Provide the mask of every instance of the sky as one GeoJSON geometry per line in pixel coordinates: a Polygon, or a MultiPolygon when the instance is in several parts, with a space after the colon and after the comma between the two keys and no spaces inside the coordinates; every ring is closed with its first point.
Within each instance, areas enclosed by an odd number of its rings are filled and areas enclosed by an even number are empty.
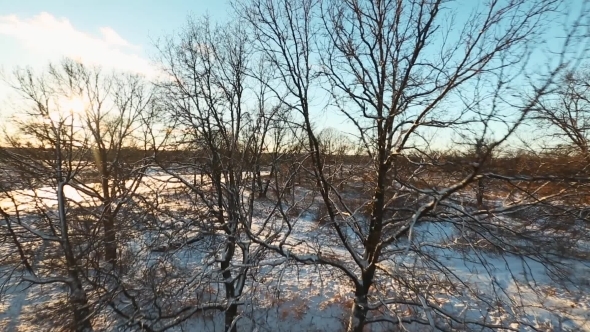
{"type": "MultiPolygon", "coordinates": [[[[223,21],[229,9],[229,2],[225,0],[101,0],[0,0],[0,74],[9,74],[16,66],[38,69],[66,57],[76,59],[86,64],[150,75],[154,73],[150,61],[157,39],[173,32],[181,27],[189,15],[201,16],[207,14],[217,21],[223,21]]],[[[0,106],[11,96],[11,89],[0,79],[0,106]]],[[[0,108],[0,124],[7,110],[0,108]]]]}
{"type": "MultiPolygon", "coordinates": [[[[0,0],[0,73],[9,73],[17,66],[28,66],[40,69],[52,62],[69,57],[87,64],[150,75],[155,73],[149,60],[155,51],[155,44],[157,39],[172,33],[184,25],[189,15],[200,16],[207,14],[215,21],[223,21],[229,19],[230,6],[228,0],[0,0]]],[[[0,127],[3,116],[7,113],[3,102],[11,90],[0,79],[0,127]]],[[[586,0],[571,0],[575,3],[581,3],[586,0]]]]}
{"type": "Polygon", "coordinates": [[[215,1],[201,0],[101,0],[76,0],[0,0],[0,63],[5,67],[12,67],[16,65],[33,65],[46,64],[51,60],[64,56],[76,57],[109,66],[117,64],[132,70],[144,70],[155,40],[181,27],[187,16],[192,14],[198,16],[208,13],[213,18],[222,20],[230,6],[226,0],[215,1]]]}

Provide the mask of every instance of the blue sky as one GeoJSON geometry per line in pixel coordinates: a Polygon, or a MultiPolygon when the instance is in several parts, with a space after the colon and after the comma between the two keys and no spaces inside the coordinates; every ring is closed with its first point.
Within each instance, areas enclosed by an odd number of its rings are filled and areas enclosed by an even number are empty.
{"type": "MultiPolygon", "coordinates": [[[[5,69],[18,65],[28,65],[37,66],[64,55],[83,57],[92,50],[106,53],[95,56],[120,57],[133,55],[147,60],[152,49],[153,40],[181,27],[189,13],[199,16],[207,13],[217,20],[223,20],[229,8],[228,2],[224,0],[217,1],[197,0],[82,0],[0,0],[0,63],[5,69]],[[68,47],[62,47],[65,42],[69,43],[68,47]],[[56,46],[50,46],[51,41],[56,46]]],[[[116,62],[111,59],[104,59],[108,62],[116,62]]]]}
{"type": "Polygon", "coordinates": [[[14,91],[5,84],[1,77],[8,74],[17,66],[28,66],[38,70],[65,57],[77,59],[86,64],[149,75],[155,73],[149,61],[155,51],[154,44],[157,38],[167,35],[182,27],[189,15],[200,16],[207,14],[215,21],[224,21],[230,8],[229,0],[208,1],[204,0],[6,0],[0,0],[0,128],[13,100],[14,91]]]}
{"type": "MultiPolygon", "coordinates": [[[[93,64],[150,75],[154,73],[154,69],[150,62],[150,56],[155,53],[154,44],[155,40],[182,27],[188,15],[201,16],[208,13],[214,21],[223,21],[229,19],[230,6],[228,0],[0,0],[0,71],[9,72],[16,66],[30,66],[38,68],[65,57],[71,57],[87,64],[93,64]]],[[[463,0],[464,7],[458,6],[459,14],[467,14],[479,0],[463,0]]],[[[2,102],[10,91],[0,80],[0,127],[3,110],[2,102]]],[[[570,11],[574,14],[585,0],[572,0],[570,11]]],[[[333,125],[339,127],[339,121],[330,121],[333,125]]],[[[547,58],[541,57],[538,60],[541,64],[547,58]]],[[[546,48],[553,48],[550,40],[546,48]]]]}

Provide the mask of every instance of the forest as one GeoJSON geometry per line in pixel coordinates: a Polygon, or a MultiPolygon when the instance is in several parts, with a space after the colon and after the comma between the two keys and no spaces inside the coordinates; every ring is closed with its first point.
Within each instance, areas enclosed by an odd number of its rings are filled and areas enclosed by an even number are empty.
{"type": "Polygon", "coordinates": [[[590,146],[590,1],[544,0],[491,0],[479,2],[440,0],[232,0],[229,22],[217,22],[206,16],[189,16],[179,29],[154,41],[153,77],[88,65],[67,57],[40,70],[16,66],[0,77],[18,96],[17,103],[0,106],[9,116],[1,120],[0,148],[0,331],[350,331],[590,331],[590,146]]]}

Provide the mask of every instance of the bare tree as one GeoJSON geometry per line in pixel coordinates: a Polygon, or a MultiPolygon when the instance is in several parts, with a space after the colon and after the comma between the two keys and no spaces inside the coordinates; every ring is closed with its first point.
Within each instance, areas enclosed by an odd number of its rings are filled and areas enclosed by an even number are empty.
{"type": "MultiPolygon", "coordinates": [[[[547,309],[541,295],[543,287],[569,285],[571,261],[588,256],[581,243],[587,241],[588,153],[585,113],[588,105],[586,73],[575,74],[590,40],[590,1],[581,1],[574,15],[566,15],[568,0],[491,0],[485,3],[438,0],[233,0],[233,6],[241,20],[217,27],[206,18],[192,21],[157,47],[162,78],[152,87],[141,77],[104,71],[67,60],[38,76],[27,70],[16,70],[13,85],[23,98],[23,109],[13,120],[16,134],[3,135],[9,146],[0,148],[0,246],[11,254],[1,260],[2,279],[36,285],[57,284],[67,286],[67,312],[76,331],[105,328],[156,332],[184,327],[184,323],[223,324],[223,331],[234,332],[258,324],[264,311],[255,293],[261,286],[282,293],[282,281],[259,277],[270,272],[313,268],[352,295],[343,300],[346,331],[361,332],[368,326],[389,330],[541,330],[535,311],[547,309]],[[531,147],[528,154],[509,154],[518,131],[528,123],[545,123],[553,135],[576,147],[584,158],[540,152],[531,147]],[[564,21],[563,37],[548,46],[540,42],[555,33],[546,31],[547,23],[564,21]],[[318,119],[326,119],[339,128],[322,128],[318,119]],[[493,270],[506,266],[499,278],[493,270]]],[[[559,325],[570,309],[559,308],[559,325]]]]}
{"type": "MultiPolygon", "coordinates": [[[[302,263],[327,265],[339,269],[353,283],[355,296],[348,331],[361,331],[367,323],[387,321],[393,324],[422,324],[441,329],[450,329],[458,318],[438,305],[432,295],[418,290],[424,286],[409,286],[412,276],[391,272],[384,264],[395,262],[410,253],[420,258],[415,266],[434,266],[434,274],[443,274],[455,285],[461,283],[441,262],[431,256],[426,245],[414,234],[416,226],[428,222],[436,224],[444,220],[482,220],[479,213],[466,211],[453,203],[468,186],[482,178],[481,167],[493,149],[505,142],[530,113],[540,99],[550,91],[557,76],[568,63],[565,55],[573,48],[574,38],[586,35],[583,13],[566,28],[562,53],[557,56],[559,64],[550,66],[534,80],[530,75],[531,91],[528,95],[513,82],[523,83],[530,70],[527,62],[538,39],[543,37],[543,24],[565,3],[557,1],[493,1],[475,6],[459,26],[450,23],[457,19],[450,1],[273,1],[236,1],[235,6],[249,22],[259,49],[276,71],[276,79],[270,81],[278,98],[298,115],[308,140],[307,148],[313,164],[312,171],[335,236],[347,253],[347,257],[323,254],[328,248],[318,249],[312,254],[300,254],[286,247],[284,237],[276,245],[265,239],[256,238],[262,245],[302,263]],[[312,89],[325,81],[332,99],[328,110],[341,112],[355,130],[370,160],[371,186],[367,199],[368,213],[366,221],[346,204],[345,197],[326,173],[321,154],[322,147],[312,125],[312,89]],[[482,141],[489,134],[494,135],[493,141],[467,174],[456,180],[432,181],[438,165],[422,136],[434,129],[460,131],[479,127],[482,141]],[[392,285],[401,295],[389,297],[377,281],[393,277],[397,284],[392,285]],[[405,318],[395,311],[408,306],[421,310],[424,314],[405,318]],[[389,318],[369,318],[369,312],[385,308],[392,314],[389,318]],[[504,98],[509,91],[521,91],[522,98],[514,99],[504,98]],[[514,110],[511,117],[501,111],[504,106],[514,110]],[[502,124],[503,130],[495,130],[494,122],[502,124]],[[405,242],[406,249],[399,248],[405,242]]],[[[509,327],[489,323],[484,318],[463,323],[492,328],[509,327]]],[[[524,256],[535,253],[512,246],[514,254],[524,256]]]]}
{"type": "Polygon", "coordinates": [[[589,133],[590,97],[590,83],[589,85],[590,73],[586,70],[581,70],[577,72],[570,72],[564,75],[560,82],[555,92],[540,101],[539,106],[535,113],[536,117],[541,125],[547,128],[551,137],[556,138],[566,144],[570,144],[576,148],[581,155],[585,158],[589,157],[588,137],[589,133]]]}
{"type": "Polygon", "coordinates": [[[3,190],[2,198],[12,203],[10,209],[0,209],[6,227],[10,235],[9,247],[15,248],[20,258],[15,270],[20,272],[21,281],[36,284],[62,284],[68,287],[68,304],[73,316],[72,328],[77,331],[91,331],[92,309],[89,304],[87,291],[83,285],[82,260],[92,249],[80,242],[81,238],[77,228],[77,218],[71,209],[76,204],[64,194],[66,189],[71,187],[75,179],[88,163],[86,159],[88,137],[79,131],[80,117],[62,105],[63,91],[58,88],[59,84],[51,74],[35,75],[31,70],[17,70],[14,76],[14,88],[24,97],[26,107],[14,122],[20,131],[18,135],[5,137],[13,149],[2,148],[1,152],[6,166],[4,175],[18,178],[23,192],[3,190]],[[28,147],[23,147],[20,142],[28,142],[28,147]]]}
{"type": "Polygon", "coordinates": [[[177,123],[177,128],[182,134],[178,141],[180,149],[191,154],[179,162],[167,165],[160,163],[164,170],[182,183],[191,202],[191,210],[206,211],[190,217],[196,219],[191,224],[194,232],[198,232],[211,239],[211,246],[205,249],[211,260],[200,272],[212,284],[223,283],[223,294],[213,301],[218,305],[210,309],[224,308],[224,331],[237,331],[237,322],[241,316],[238,310],[249,272],[260,258],[260,247],[252,245],[243,234],[243,226],[252,223],[254,194],[267,191],[261,183],[261,167],[262,157],[268,143],[267,135],[278,108],[267,109],[264,92],[254,87],[250,90],[247,73],[250,59],[247,37],[240,32],[241,25],[213,26],[206,18],[198,21],[190,20],[184,31],[177,36],[178,41],[171,40],[159,49],[164,69],[171,79],[160,84],[169,106],[170,116],[177,123]],[[254,108],[249,108],[244,101],[248,94],[259,100],[254,108]],[[202,178],[200,182],[188,181],[185,176],[198,172],[202,178]]]}
{"type": "Polygon", "coordinates": [[[145,122],[147,110],[151,103],[151,94],[145,82],[138,76],[121,73],[105,73],[99,68],[90,68],[70,60],[64,60],[60,66],[51,67],[51,74],[61,86],[69,86],[83,104],[81,111],[81,127],[89,133],[93,159],[100,186],[99,191],[84,181],[77,181],[77,187],[101,202],[101,210],[98,217],[104,232],[105,260],[114,266],[117,258],[117,234],[122,225],[117,224],[118,214],[140,183],[143,172],[144,155],[137,155],[138,148],[142,149],[137,144],[143,138],[134,136],[141,127],[153,124],[145,122]]]}
{"type": "MultiPolygon", "coordinates": [[[[29,235],[38,240],[33,247],[41,251],[56,241],[63,247],[65,265],[51,263],[54,254],[38,253],[32,266],[25,261],[26,272],[35,275],[68,275],[63,279],[77,288],[71,292],[72,301],[79,301],[73,307],[76,328],[90,328],[90,321],[98,312],[91,309],[105,307],[103,299],[112,296],[120,289],[113,275],[119,272],[114,270],[119,243],[127,241],[139,214],[132,199],[142,180],[146,164],[146,145],[141,143],[144,138],[138,135],[154,123],[149,111],[152,106],[151,97],[148,87],[142,78],[122,73],[107,73],[98,68],[90,68],[66,58],[59,65],[51,65],[43,74],[36,74],[29,70],[17,70],[11,83],[23,98],[24,110],[17,109],[14,119],[16,133],[4,136],[11,145],[3,151],[12,172],[20,182],[22,193],[5,190],[6,199],[13,201],[13,210],[4,214],[7,223],[15,223],[23,231],[13,237],[13,245],[27,247],[29,235]],[[57,210],[45,202],[44,191],[56,187],[57,210]],[[44,227],[36,231],[36,217],[44,221],[44,227]],[[30,195],[34,204],[32,208],[22,196],[30,195]],[[94,296],[91,300],[86,294],[85,288],[92,289],[94,296]]],[[[44,283],[44,278],[30,279],[25,276],[24,281],[44,283]]],[[[50,277],[50,282],[59,281],[59,277],[50,277]]]]}

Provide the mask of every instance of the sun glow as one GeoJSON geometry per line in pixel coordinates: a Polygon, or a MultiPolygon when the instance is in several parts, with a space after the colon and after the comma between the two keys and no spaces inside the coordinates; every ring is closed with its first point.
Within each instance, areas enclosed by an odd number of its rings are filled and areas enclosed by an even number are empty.
{"type": "Polygon", "coordinates": [[[48,120],[55,123],[58,123],[69,119],[75,123],[79,123],[81,119],[87,110],[87,104],[82,97],[75,96],[73,97],[61,97],[54,101],[53,105],[48,113],[48,120]]]}
{"type": "Polygon", "coordinates": [[[85,113],[86,104],[84,100],[80,97],[74,97],[70,98],[61,98],[58,102],[59,111],[63,113],[80,114],[85,113]]]}

